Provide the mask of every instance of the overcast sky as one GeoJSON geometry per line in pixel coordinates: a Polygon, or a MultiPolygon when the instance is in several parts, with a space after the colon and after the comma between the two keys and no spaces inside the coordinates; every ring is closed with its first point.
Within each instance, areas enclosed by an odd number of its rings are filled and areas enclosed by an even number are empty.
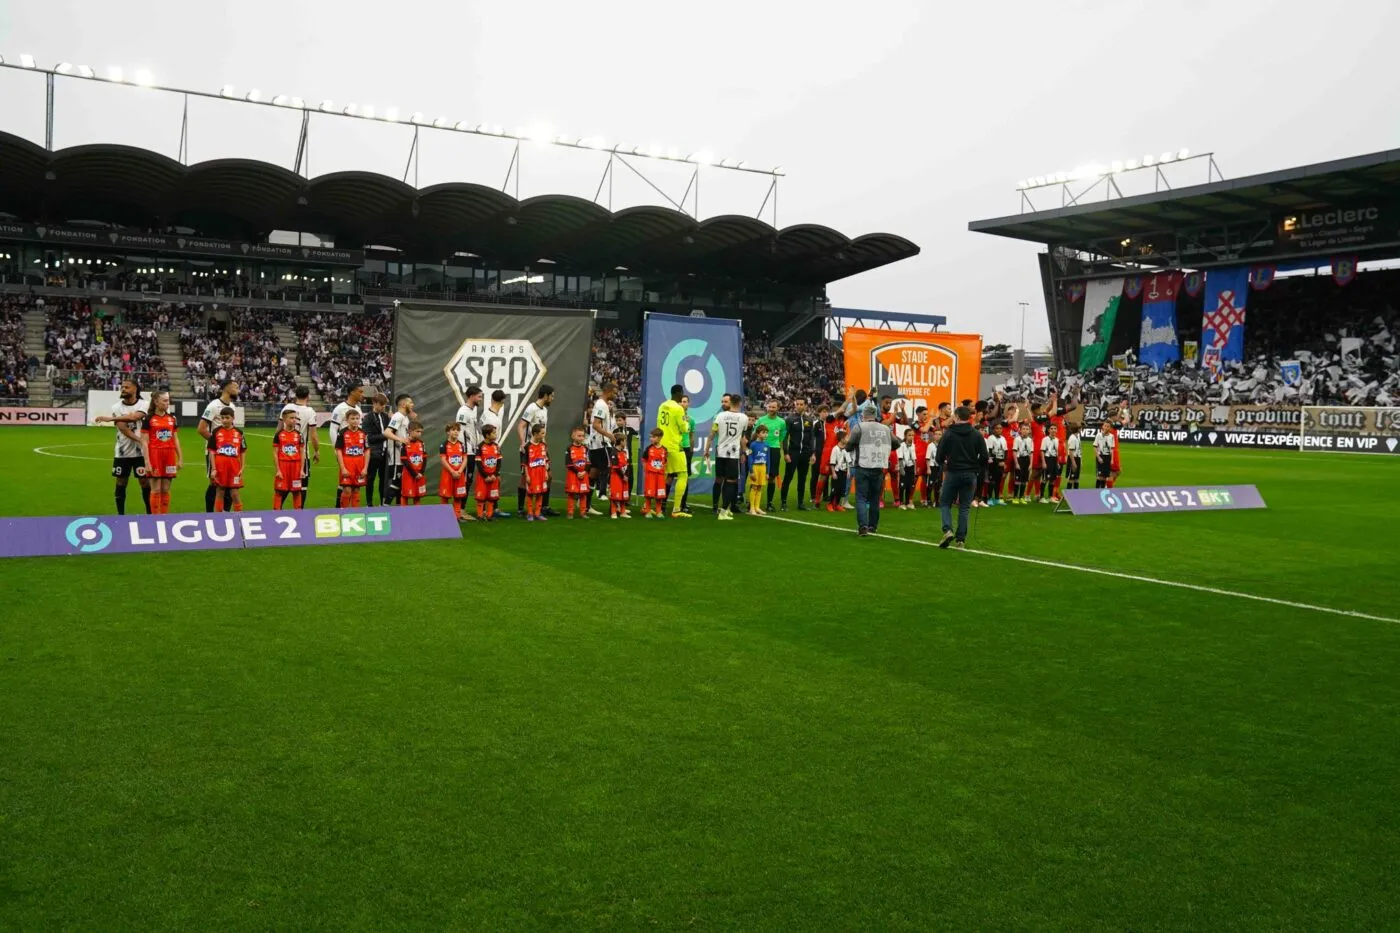
{"type": "MultiPolygon", "coordinates": [[[[1214,152],[1227,178],[1398,146],[1393,43],[1400,34],[1400,4],[1389,2],[1073,2],[942,3],[869,0],[860,3],[711,0],[687,4],[631,0],[504,2],[205,2],[0,0],[0,56],[150,70],[160,84],[215,90],[222,86],[385,107],[507,127],[547,125],[555,132],[728,156],[789,172],[779,185],[778,224],[823,223],[851,235],[885,230],[908,237],[923,248],[920,257],[837,283],[829,291],[837,306],[945,314],[952,330],[984,333],[989,342],[1019,342],[1019,300],[1031,301],[1025,344],[1041,350],[1049,340],[1033,246],[967,233],[966,222],[1018,211],[1017,178],[1181,148],[1214,152]]],[[[180,125],[180,98],[68,80],[59,83],[55,146],[100,142],[140,145],[176,156],[180,125]]],[[[191,106],[190,161],[238,155],[292,166],[299,124],[295,114],[199,100],[191,106]]],[[[358,168],[403,176],[411,130],[322,117],[312,127],[311,174],[358,168]]],[[[501,186],[511,154],[505,141],[424,133],[419,185],[462,180],[501,186]]],[[[532,146],[525,154],[520,194],[595,194],[606,156],[532,146]]],[[[43,142],[42,78],[0,70],[0,128],[43,142]]],[[[766,179],[711,171],[702,175],[700,215],[758,212],[766,179]]],[[[658,199],[623,170],[614,191],[614,209],[658,199]]],[[[646,163],[677,200],[689,177],[679,167],[646,163]]],[[[1173,178],[1204,181],[1204,168],[1181,167],[1173,178]]]]}

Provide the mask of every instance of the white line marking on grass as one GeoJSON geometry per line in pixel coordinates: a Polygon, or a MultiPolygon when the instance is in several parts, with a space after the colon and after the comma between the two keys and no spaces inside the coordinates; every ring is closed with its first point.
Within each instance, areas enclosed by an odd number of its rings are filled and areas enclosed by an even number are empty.
{"type": "Polygon", "coordinates": [[[106,447],[110,445],[110,441],[101,442],[55,445],[33,448],[32,452],[41,455],[58,458],[82,460],[103,461],[111,459],[106,457],[98,457],[53,453],[52,450],[80,447],[106,447]]]}
{"type": "MultiPolygon", "coordinates": [[[[1351,610],[1316,605],[1201,585],[1161,579],[1092,567],[1064,563],[1035,558],[968,548],[964,553],[1037,565],[1060,570],[1070,570],[1125,580],[1151,584],[1329,614],[1399,625],[1400,619],[1351,610]]],[[[857,529],[770,515],[763,516],[771,520],[855,534],[857,529]]],[[[938,548],[937,542],[914,538],[902,537],[878,532],[873,536],[900,542],[938,548]]]]}

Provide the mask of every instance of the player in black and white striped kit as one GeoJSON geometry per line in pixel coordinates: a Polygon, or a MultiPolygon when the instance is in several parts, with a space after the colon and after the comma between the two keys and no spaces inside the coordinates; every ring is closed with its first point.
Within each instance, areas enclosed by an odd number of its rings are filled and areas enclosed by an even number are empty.
{"type": "MultiPolygon", "coordinates": [[[[464,478],[469,495],[473,491],[476,457],[482,443],[481,432],[481,407],[483,399],[483,391],[479,385],[469,385],[464,395],[464,404],[460,406],[454,420],[460,427],[460,437],[467,460],[464,478]]],[[[476,521],[475,517],[464,509],[463,518],[467,521],[476,521]]]]}
{"type": "MultiPolygon", "coordinates": [[[[608,381],[601,386],[600,395],[595,401],[590,414],[587,442],[590,466],[590,481],[597,497],[606,499],[613,459],[612,452],[615,442],[616,421],[612,409],[612,401],[617,397],[618,389],[616,382],[608,381]]],[[[589,515],[602,515],[600,511],[590,505],[589,515]]]]}
{"type": "Polygon", "coordinates": [[[138,385],[132,379],[121,382],[119,401],[113,405],[110,415],[95,417],[96,424],[112,423],[117,427],[112,473],[115,480],[114,498],[117,515],[124,515],[128,480],[133,473],[137,477],[147,514],[151,511],[149,479],[144,468],[145,459],[140,438],[140,425],[147,415],[149,398],[142,398],[138,385]]]}
{"type": "Polygon", "coordinates": [[[400,493],[402,473],[402,457],[404,446],[409,442],[408,433],[413,403],[412,397],[406,394],[400,394],[395,398],[396,409],[384,431],[387,478],[384,498],[385,504],[398,504],[400,493]]]}

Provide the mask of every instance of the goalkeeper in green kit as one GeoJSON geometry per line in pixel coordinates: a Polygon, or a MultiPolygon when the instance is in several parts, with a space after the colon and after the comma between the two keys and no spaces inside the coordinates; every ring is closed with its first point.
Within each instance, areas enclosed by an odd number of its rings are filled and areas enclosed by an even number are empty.
{"type": "Polygon", "coordinates": [[[678,384],[670,387],[670,398],[659,406],[655,425],[662,431],[661,446],[667,450],[667,473],[674,481],[673,503],[671,518],[691,518],[690,514],[680,508],[688,487],[689,470],[682,443],[682,437],[686,429],[687,413],[680,401],[684,396],[684,388],[678,384]]]}

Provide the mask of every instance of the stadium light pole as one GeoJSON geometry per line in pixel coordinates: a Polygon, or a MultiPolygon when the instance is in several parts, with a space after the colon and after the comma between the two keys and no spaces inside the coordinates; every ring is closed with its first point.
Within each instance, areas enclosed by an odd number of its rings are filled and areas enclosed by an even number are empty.
{"type": "Polygon", "coordinates": [[[1025,342],[1024,344],[1026,314],[1029,306],[1029,302],[1024,300],[1017,302],[1020,308],[1021,316],[1020,345],[1020,349],[1023,355],[1025,351],[1025,342]]]}
{"type": "MultiPolygon", "coordinates": [[[[226,84],[215,90],[204,91],[159,84],[147,68],[128,71],[116,66],[102,74],[87,66],[64,62],[52,68],[39,68],[32,55],[23,54],[16,63],[0,56],[0,69],[19,71],[43,75],[50,90],[56,78],[93,82],[150,91],[231,102],[240,104],[382,123],[412,126],[416,129],[499,138],[518,144],[523,141],[577,150],[591,150],[634,158],[696,166],[703,165],[731,172],[754,174],[774,178],[787,174],[781,164],[770,168],[754,167],[745,161],[731,158],[716,159],[707,149],[686,153],[682,150],[654,145],[645,147],[606,143],[601,136],[574,136],[554,135],[551,129],[542,125],[506,131],[500,125],[451,120],[445,116],[431,119],[416,111],[408,118],[401,117],[399,108],[376,109],[371,105],[346,104],[338,107],[330,99],[311,104],[301,97],[278,94],[265,98],[256,88],[240,95],[233,85],[226,84]]],[[[48,148],[52,149],[51,130],[47,135],[48,148]]],[[[47,101],[52,108],[52,90],[47,101]]]]}

